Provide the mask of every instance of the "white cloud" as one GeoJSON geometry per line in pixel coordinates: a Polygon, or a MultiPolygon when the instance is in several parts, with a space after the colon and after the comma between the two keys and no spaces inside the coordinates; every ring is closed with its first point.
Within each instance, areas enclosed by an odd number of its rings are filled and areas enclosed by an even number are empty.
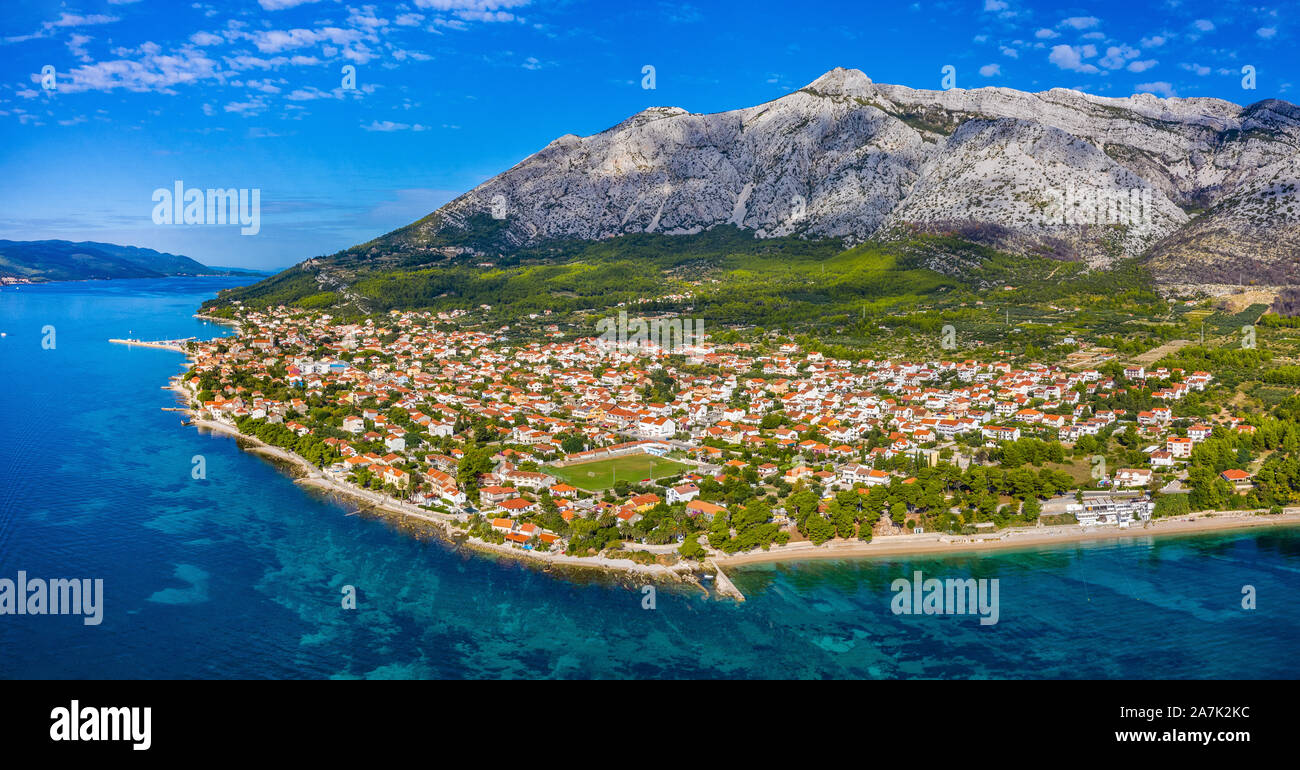
{"type": "Polygon", "coordinates": [[[1002,0],[985,0],[984,6],[984,10],[988,12],[994,12],[1006,10],[1010,5],[1002,0]]]}
{"type": "Polygon", "coordinates": [[[1211,67],[1194,63],[1184,63],[1180,65],[1183,69],[1194,73],[1199,76],[1205,76],[1210,74],[1212,70],[1211,67]]]}
{"type": "MultiPolygon", "coordinates": [[[[463,21],[496,22],[510,22],[522,19],[505,10],[519,8],[529,5],[530,0],[414,0],[414,4],[421,9],[434,10],[450,14],[463,21]]],[[[461,29],[465,27],[449,20],[435,19],[434,24],[438,26],[446,26],[461,29]]]]}
{"type": "Polygon", "coordinates": [[[259,5],[265,10],[279,10],[291,8],[310,3],[316,2],[319,0],[258,0],[259,5]]]}
{"type": "Polygon", "coordinates": [[[1157,60],[1151,59],[1146,60],[1132,61],[1127,66],[1128,71],[1136,73],[1141,73],[1153,67],[1158,63],[1157,60]]]}
{"type": "Polygon", "coordinates": [[[1277,31],[1276,27],[1262,27],[1256,30],[1256,34],[1263,39],[1271,39],[1276,36],[1277,31]]]}
{"type": "Polygon", "coordinates": [[[1211,21],[1204,19],[1198,19],[1193,22],[1193,26],[1198,30],[1202,32],[1209,32],[1215,30],[1215,25],[1211,21]]]}
{"type": "Polygon", "coordinates": [[[984,77],[992,77],[1001,74],[1000,67],[997,63],[992,64],[988,64],[980,67],[979,74],[984,77]]]}
{"type": "Polygon", "coordinates": [[[76,33],[72,33],[67,43],[68,50],[79,60],[83,62],[89,62],[92,60],[85,48],[85,44],[94,39],[89,36],[76,33]]]}
{"type": "Polygon", "coordinates": [[[391,50],[392,58],[396,61],[404,61],[408,58],[415,61],[429,61],[434,58],[430,55],[415,51],[411,51],[404,49],[395,48],[391,50]]]}
{"type": "Polygon", "coordinates": [[[57,20],[44,22],[39,30],[28,35],[9,36],[3,39],[7,42],[16,43],[50,36],[53,30],[61,28],[68,28],[99,25],[119,21],[120,18],[103,14],[81,15],[62,12],[57,20]]]}
{"type": "Polygon", "coordinates": [[[286,96],[287,99],[293,101],[307,101],[321,99],[337,98],[335,94],[321,90],[320,88],[310,87],[296,89],[286,96]]]}
{"type": "Polygon", "coordinates": [[[224,111],[241,115],[248,116],[256,115],[265,110],[266,106],[266,102],[258,96],[251,100],[243,102],[233,102],[229,103],[224,106],[224,111]]]}
{"type": "Polygon", "coordinates": [[[1136,58],[1141,52],[1126,45],[1120,46],[1111,46],[1107,48],[1106,55],[1099,62],[1101,66],[1110,69],[1119,69],[1124,67],[1128,61],[1136,58]]]}
{"type": "Polygon", "coordinates": [[[111,23],[120,20],[119,18],[102,14],[94,14],[86,16],[62,12],[59,19],[52,22],[44,22],[43,27],[47,29],[66,27],[90,26],[111,23]]]}
{"type": "Polygon", "coordinates": [[[1143,48],[1158,47],[1164,45],[1167,41],[1167,37],[1160,35],[1153,35],[1153,36],[1142,38],[1140,42],[1143,48]]]}
{"type": "Polygon", "coordinates": [[[1139,83],[1136,87],[1139,92],[1147,92],[1166,97],[1171,97],[1175,95],[1174,89],[1170,83],[1163,81],[1146,83],[1139,83]]]}
{"type": "Polygon", "coordinates": [[[408,130],[415,131],[426,131],[429,127],[419,124],[409,124],[375,120],[369,125],[362,125],[362,128],[367,131],[378,132],[388,132],[408,130]]]}
{"type": "Polygon", "coordinates": [[[1091,46],[1078,47],[1062,44],[1053,47],[1049,56],[1049,61],[1062,69],[1090,74],[1097,73],[1099,69],[1093,65],[1084,63],[1083,59],[1095,54],[1095,49],[1091,46]],[[1093,49],[1090,55],[1088,49],[1093,49]]]}
{"type": "Polygon", "coordinates": [[[1059,26],[1067,26],[1079,30],[1089,29],[1095,27],[1101,22],[1099,18],[1091,16],[1084,17],[1070,17],[1062,20],[1059,26]]]}
{"type": "Polygon", "coordinates": [[[366,6],[362,10],[350,9],[350,14],[348,20],[348,24],[353,27],[365,28],[371,30],[381,29],[389,24],[388,20],[375,16],[373,6],[366,6]]]}
{"type": "Polygon", "coordinates": [[[379,56],[363,44],[357,43],[343,50],[343,57],[358,64],[365,64],[379,56]]]}
{"type": "Polygon", "coordinates": [[[1041,40],[1046,39],[1051,39],[1059,37],[1059,33],[1047,28],[1041,28],[1035,32],[1035,37],[1041,40]]]}
{"type": "Polygon", "coordinates": [[[147,43],[140,46],[140,58],[96,62],[74,68],[68,74],[68,83],[60,82],[60,92],[110,91],[120,88],[128,91],[141,92],[175,93],[172,87],[208,80],[224,81],[225,73],[221,72],[216,61],[208,57],[203,50],[187,45],[173,52],[163,53],[156,44],[147,43]]]}
{"type": "Polygon", "coordinates": [[[318,43],[327,42],[342,46],[359,41],[364,36],[361,31],[353,29],[344,29],[337,27],[325,27],[317,30],[298,28],[287,30],[273,30],[257,31],[248,35],[261,53],[276,53],[286,50],[314,45],[318,43]]]}

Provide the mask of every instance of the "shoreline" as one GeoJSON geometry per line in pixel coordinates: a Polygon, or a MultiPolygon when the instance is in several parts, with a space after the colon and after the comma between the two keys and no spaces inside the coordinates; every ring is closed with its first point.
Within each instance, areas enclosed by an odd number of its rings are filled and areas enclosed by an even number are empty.
{"type": "Polygon", "coordinates": [[[1151,520],[1147,525],[1122,528],[1115,526],[1081,528],[1077,525],[1006,530],[995,536],[890,536],[865,543],[858,541],[832,541],[817,547],[806,541],[773,549],[732,555],[715,555],[712,560],[720,566],[733,567],[765,563],[829,559],[851,559],[881,556],[929,556],[945,554],[962,554],[1069,545],[1095,541],[1131,539],[1169,535],[1190,535],[1243,530],[1264,527],[1300,526],[1300,510],[1293,509],[1280,515],[1262,514],[1238,511],[1189,514],[1181,517],[1151,520]]]}
{"type": "Polygon", "coordinates": [[[33,286],[68,283],[76,283],[144,280],[158,280],[176,278],[240,278],[249,277],[263,279],[269,277],[275,273],[269,273],[265,275],[255,274],[202,273],[200,274],[168,274],[156,276],[128,276],[96,278],[34,279],[28,279],[22,282],[0,284],[0,287],[9,286],[33,286]]]}
{"type": "Polygon", "coordinates": [[[425,510],[325,476],[319,468],[297,454],[241,433],[237,428],[218,421],[200,418],[191,405],[191,395],[177,374],[170,378],[168,388],[180,398],[193,427],[218,432],[244,442],[240,448],[294,467],[294,482],[367,506],[357,511],[398,519],[413,519],[431,527],[450,548],[464,547],[481,555],[505,557],[549,573],[553,567],[693,585],[709,594],[744,601],[744,596],[726,576],[725,569],[768,563],[891,556],[936,556],[1072,545],[1091,541],[1129,539],[1167,535],[1191,535],[1276,526],[1300,526],[1300,508],[1288,509],[1280,515],[1242,511],[1206,511],[1173,518],[1151,520],[1140,526],[1083,527],[1068,525],[1013,528],[986,535],[959,536],[939,533],[889,536],[868,542],[835,540],[816,547],[807,540],[771,549],[728,555],[706,547],[706,556],[695,564],[684,560],[674,565],[641,565],[629,559],[613,559],[603,556],[578,557],[556,552],[524,551],[515,547],[475,539],[453,526],[457,517],[425,510]],[[717,573],[712,592],[702,584],[701,576],[717,573]]]}
{"type": "MultiPolygon", "coordinates": [[[[453,526],[456,517],[425,510],[408,503],[396,501],[323,475],[320,469],[296,453],[264,442],[222,422],[199,418],[189,406],[184,408],[191,421],[191,426],[222,434],[246,443],[240,449],[280,461],[293,467],[296,472],[294,483],[363,504],[359,511],[397,518],[411,518],[433,527],[448,546],[465,548],[487,555],[504,556],[536,566],[572,568],[656,579],[699,586],[697,574],[704,570],[704,565],[694,566],[684,561],[672,566],[639,564],[629,559],[613,559],[603,556],[578,557],[556,552],[526,551],[503,544],[492,543],[473,538],[453,526]]],[[[188,405],[190,395],[174,376],[169,388],[188,405]]]]}
{"type": "Polygon", "coordinates": [[[201,313],[195,313],[192,317],[209,322],[233,328],[237,330],[240,328],[240,322],[233,320],[209,315],[201,313]]]}
{"type": "MultiPolygon", "coordinates": [[[[759,564],[832,559],[854,559],[891,556],[918,556],[951,555],[1070,545],[1094,541],[1173,535],[1190,535],[1279,526],[1300,526],[1300,508],[1278,515],[1244,512],[1202,512],[1181,517],[1152,520],[1144,526],[1122,528],[1115,526],[1083,528],[1069,525],[1012,529],[984,536],[902,535],[875,539],[871,542],[833,541],[816,547],[807,541],[760,551],[728,555],[712,551],[695,566],[685,561],[673,566],[639,564],[627,559],[612,559],[602,556],[578,557],[556,552],[523,551],[513,547],[470,538],[452,525],[456,517],[420,509],[324,476],[318,468],[299,455],[244,434],[224,423],[199,418],[192,409],[185,407],[194,427],[221,433],[248,444],[241,449],[286,463],[303,475],[294,477],[295,483],[366,505],[363,511],[388,517],[411,518],[433,527],[444,542],[453,548],[462,546],[483,555],[507,557],[530,566],[570,568],[692,584],[706,591],[697,576],[716,572],[716,595],[744,601],[739,589],[726,590],[725,569],[759,564]]],[[[188,404],[189,394],[175,377],[170,388],[188,404]]]]}

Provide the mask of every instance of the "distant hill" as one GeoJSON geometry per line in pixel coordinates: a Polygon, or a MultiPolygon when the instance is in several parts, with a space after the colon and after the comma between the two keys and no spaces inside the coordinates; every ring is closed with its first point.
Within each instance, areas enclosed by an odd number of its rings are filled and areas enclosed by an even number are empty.
{"type": "Polygon", "coordinates": [[[188,257],[139,247],[97,242],[73,242],[61,240],[23,241],[0,240],[0,277],[14,277],[37,281],[50,281],[125,278],[151,278],[171,276],[236,275],[244,272],[206,266],[188,257]]]}

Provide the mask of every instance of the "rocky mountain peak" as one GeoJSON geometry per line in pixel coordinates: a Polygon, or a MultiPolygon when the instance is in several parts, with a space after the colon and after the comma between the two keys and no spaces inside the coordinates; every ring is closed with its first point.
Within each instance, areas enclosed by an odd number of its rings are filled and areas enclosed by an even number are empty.
{"type": "Polygon", "coordinates": [[[496,254],[552,241],[602,239],[629,233],[691,234],[730,224],[759,236],[837,237],[846,243],[910,237],[919,232],[952,234],[1014,253],[1045,255],[1104,267],[1119,258],[1144,256],[1166,281],[1214,281],[1227,266],[1279,281],[1300,282],[1295,255],[1300,253],[1300,109],[1271,98],[1245,108],[1217,98],[1165,99],[1148,94],[1113,99],[1061,88],[1033,94],[1008,88],[925,90],[875,83],[858,69],[835,68],[795,92],[757,106],[700,115],[677,107],[650,107],[591,137],[564,136],[429,216],[368,246],[391,252],[436,250],[449,244],[496,254]],[[491,217],[486,234],[474,230],[491,217]]]}
{"type": "Polygon", "coordinates": [[[825,95],[838,96],[867,96],[873,93],[872,88],[872,80],[860,70],[836,67],[805,86],[803,90],[825,95]]]}

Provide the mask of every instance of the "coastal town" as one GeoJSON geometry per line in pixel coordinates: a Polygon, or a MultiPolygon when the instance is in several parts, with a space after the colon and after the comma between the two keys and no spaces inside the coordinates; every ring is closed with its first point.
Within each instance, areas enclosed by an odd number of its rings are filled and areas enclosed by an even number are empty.
{"type": "Polygon", "coordinates": [[[774,334],[723,343],[705,335],[678,346],[614,341],[542,319],[532,335],[476,322],[465,312],[402,311],[344,322],[312,309],[239,309],[235,336],[184,342],[192,365],[176,382],[195,418],[280,448],[309,465],[321,482],[435,517],[471,541],[533,555],[559,554],[578,559],[613,558],[662,567],[787,549],[805,553],[850,542],[991,537],[1012,530],[1123,529],[1200,511],[1262,509],[1279,515],[1293,496],[1291,467],[1279,468],[1280,446],[1296,442],[1295,424],[1227,412],[1189,416],[1180,405],[1198,401],[1215,382],[1214,372],[1107,362],[1094,367],[1007,360],[838,360],[774,334]]]}

